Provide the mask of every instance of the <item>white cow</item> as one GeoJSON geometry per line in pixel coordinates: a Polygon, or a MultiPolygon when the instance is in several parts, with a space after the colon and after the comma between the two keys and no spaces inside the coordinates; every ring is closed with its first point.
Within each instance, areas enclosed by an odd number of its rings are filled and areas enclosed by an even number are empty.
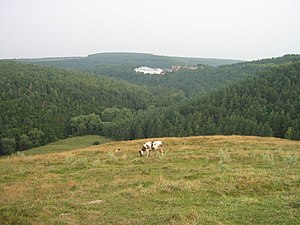
{"type": "Polygon", "coordinates": [[[142,147],[140,151],[139,150],[140,156],[143,156],[145,151],[146,151],[146,155],[148,158],[150,150],[151,151],[158,150],[159,150],[162,156],[164,155],[163,148],[163,142],[161,141],[153,141],[155,142],[148,141],[150,142],[145,142],[142,147]]]}

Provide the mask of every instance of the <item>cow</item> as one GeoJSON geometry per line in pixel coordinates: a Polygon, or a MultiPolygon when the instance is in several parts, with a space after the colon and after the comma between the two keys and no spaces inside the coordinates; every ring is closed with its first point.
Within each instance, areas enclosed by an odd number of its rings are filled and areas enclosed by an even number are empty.
{"type": "Polygon", "coordinates": [[[150,142],[145,142],[142,147],[140,151],[139,149],[140,156],[143,156],[145,151],[146,151],[146,156],[149,157],[149,152],[152,151],[159,150],[162,156],[164,155],[163,148],[163,142],[161,141],[153,141],[155,142],[148,141],[150,142]]]}
{"type": "Polygon", "coordinates": [[[144,152],[146,151],[147,156],[149,156],[149,152],[151,149],[152,143],[150,140],[149,142],[145,142],[142,147],[140,151],[139,149],[140,156],[143,156],[144,152]]]}

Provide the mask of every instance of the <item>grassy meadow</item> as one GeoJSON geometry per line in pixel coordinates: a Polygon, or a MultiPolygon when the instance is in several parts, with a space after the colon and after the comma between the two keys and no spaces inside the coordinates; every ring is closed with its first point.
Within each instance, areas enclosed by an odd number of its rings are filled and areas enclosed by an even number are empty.
{"type": "MultiPolygon", "coordinates": [[[[59,153],[35,154],[20,153],[13,156],[0,158],[0,224],[219,224],[300,224],[300,142],[271,138],[236,136],[205,136],[207,137],[163,138],[166,155],[162,157],[159,153],[152,153],[149,158],[139,156],[138,151],[145,140],[110,142],[95,146],[78,148],[78,145],[59,153]]],[[[58,144],[55,150],[61,149],[58,144]]]]}
{"type": "Polygon", "coordinates": [[[72,137],[52,143],[42,146],[30,149],[22,152],[26,155],[44,154],[49,153],[54,153],[63,152],[71,150],[80,149],[85,147],[92,146],[94,142],[98,141],[100,145],[101,144],[111,141],[111,139],[103,137],[104,136],[94,135],[88,135],[86,136],[82,136],[72,137]]]}

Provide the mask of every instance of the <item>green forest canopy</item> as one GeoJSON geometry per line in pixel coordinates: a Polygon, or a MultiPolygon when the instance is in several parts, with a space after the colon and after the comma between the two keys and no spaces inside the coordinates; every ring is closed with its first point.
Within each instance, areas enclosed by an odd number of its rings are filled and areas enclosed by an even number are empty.
{"type": "Polygon", "coordinates": [[[300,134],[300,62],[296,63],[289,63],[285,65],[275,66],[266,69],[255,76],[241,82],[224,87],[207,95],[194,97],[176,105],[166,108],[161,109],[155,108],[145,111],[139,111],[135,117],[124,126],[124,131],[119,133],[125,136],[116,137],[122,139],[130,139],[165,136],[182,136],[203,135],[224,134],[229,135],[233,134],[246,135],[271,136],[299,140],[300,134]]]}
{"type": "Polygon", "coordinates": [[[131,74],[128,66],[96,69],[97,75],[89,73],[64,70],[4,60],[0,61],[0,87],[1,91],[0,112],[0,122],[1,154],[8,154],[17,150],[21,150],[51,142],[72,135],[99,134],[118,139],[132,139],[167,136],[180,136],[218,134],[232,134],[270,136],[299,140],[300,91],[299,58],[296,54],[283,57],[216,67],[204,66],[195,71],[184,70],[161,77],[143,76],[139,74],[131,74]],[[104,75],[114,77],[110,78],[99,75],[101,70],[104,75]],[[134,80],[135,76],[140,76],[140,80],[134,80]],[[126,81],[116,80],[121,78],[126,81]]]}
{"type": "MultiPolygon", "coordinates": [[[[127,108],[133,110],[145,109],[149,103],[155,104],[153,94],[141,87],[120,81],[81,72],[77,72],[14,62],[3,60],[0,63],[0,137],[14,139],[15,145],[20,149],[25,148],[20,145],[20,137],[25,142],[30,142],[25,146],[35,146],[53,141],[65,137],[70,134],[70,118],[83,114],[95,113],[99,114],[105,109],[110,107],[127,108]],[[38,135],[30,135],[30,132],[40,133],[38,135]],[[39,135],[37,143],[34,138],[39,135]]],[[[4,139],[5,141],[11,143],[11,140],[4,139]]],[[[168,98],[165,102],[172,101],[168,98]]],[[[161,97],[160,103],[164,101],[161,97]]]]}

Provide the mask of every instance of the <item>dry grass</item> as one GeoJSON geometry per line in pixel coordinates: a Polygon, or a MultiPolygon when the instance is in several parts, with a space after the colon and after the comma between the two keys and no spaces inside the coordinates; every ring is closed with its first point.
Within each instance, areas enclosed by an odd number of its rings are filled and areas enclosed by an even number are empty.
{"type": "Polygon", "coordinates": [[[161,157],[158,151],[149,157],[139,157],[138,150],[146,140],[112,142],[72,151],[28,156],[21,154],[0,159],[0,224],[7,224],[300,224],[300,218],[300,142],[271,138],[232,136],[209,136],[205,137],[169,138],[159,138],[164,142],[165,156],[161,157]]]}

